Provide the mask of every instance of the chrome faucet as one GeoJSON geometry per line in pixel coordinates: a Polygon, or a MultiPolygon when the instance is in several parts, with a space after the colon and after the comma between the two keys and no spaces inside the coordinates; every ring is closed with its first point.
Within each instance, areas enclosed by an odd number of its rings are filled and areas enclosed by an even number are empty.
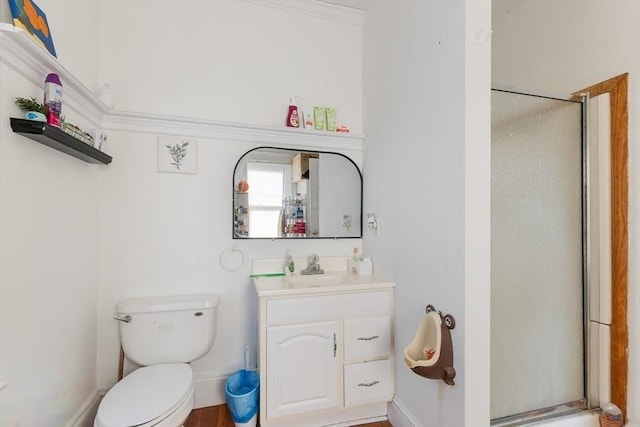
{"type": "Polygon", "coordinates": [[[309,258],[309,264],[306,269],[300,271],[300,274],[305,275],[309,275],[324,274],[324,270],[321,269],[319,263],[319,256],[315,254],[309,258]]]}

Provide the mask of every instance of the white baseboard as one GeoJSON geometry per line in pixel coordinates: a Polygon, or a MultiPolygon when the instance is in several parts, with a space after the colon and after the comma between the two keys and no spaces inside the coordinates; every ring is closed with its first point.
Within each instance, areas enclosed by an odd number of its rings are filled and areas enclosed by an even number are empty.
{"type": "Polygon", "coordinates": [[[220,405],[226,403],[225,390],[225,384],[227,379],[231,374],[225,376],[201,375],[194,377],[195,389],[195,404],[194,408],[201,408],[211,406],[220,405]]]}
{"type": "MultiPolygon", "coordinates": [[[[200,408],[219,405],[226,403],[226,399],[224,389],[228,376],[201,376],[194,378],[195,388],[195,401],[194,408],[200,408]]],[[[67,423],[66,427],[92,427],[101,400],[109,389],[101,389],[95,391],[89,396],[81,407],[71,420],[67,423]]],[[[419,427],[420,425],[397,397],[394,396],[393,401],[387,405],[388,419],[394,427],[419,427]]],[[[365,421],[369,422],[383,420],[385,416],[379,417],[365,421]]]]}
{"type": "Polygon", "coordinates": [[[95,390],[85,401],[77,412],[67,424],[67,427],[92,427],[98,408],[100,402],[106,393],[106,388],[101,390],[95,390]]]}
{"type": "MultiPolygon", "coordinates": [[[[224,387],[227,379],[231,374],[222,376],[210,375],[198,375],[194,378],[195,388],[195,401],[194,408],[200,408],[219,405],[226,403],[224,387]]],[[[91,427],[97,411],[100,401],[109,389],[101,389],[94,392],[85,402],[77,413],[67,425],[67,427],[91,427]]],[[[393,401],[388,404],[389,416],[389,421],[396,427],[416,427],[420,425],[401,402],[395,396],[393,401]]]]}
{"type": "Polygon", "coordinates": [[[411,413],[406,407],[398,398],[397,396],[394,396],[392,401],[388,405],[388,418],[390,423],[395,427],[421,427],[420,423],[411,413]]]}

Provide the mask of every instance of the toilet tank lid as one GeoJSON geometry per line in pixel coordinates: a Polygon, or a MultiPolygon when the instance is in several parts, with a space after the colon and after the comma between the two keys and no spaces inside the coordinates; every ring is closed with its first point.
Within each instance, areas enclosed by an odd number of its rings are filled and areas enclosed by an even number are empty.
{"type": "Polygon", "coordinates": [[[172,311],[214,308],[218,306],[220,298],[215,294],[196,294],[192,295],[159,296],[134,298],[121,301],[117,306],[118,313],[140,313],[151,312],[172,311]]]}

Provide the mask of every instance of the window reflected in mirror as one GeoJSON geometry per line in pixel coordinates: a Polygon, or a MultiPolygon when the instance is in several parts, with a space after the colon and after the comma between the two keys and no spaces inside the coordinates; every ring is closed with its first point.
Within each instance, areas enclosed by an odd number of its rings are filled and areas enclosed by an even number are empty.
{"type": "Polygon", "coordinates": [[[262,147],[246,152],[235,165],[233,184],[233,237],[237,239],[260,238],[357,238],[362,236],[361,218],[362,214],[362,176],[357,166],[343,154],[262,147]]]}

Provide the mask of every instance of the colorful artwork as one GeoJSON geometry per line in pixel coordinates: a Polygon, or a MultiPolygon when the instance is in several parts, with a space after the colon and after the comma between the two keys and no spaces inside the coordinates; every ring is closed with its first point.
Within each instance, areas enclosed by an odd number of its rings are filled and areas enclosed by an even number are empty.
{"type": "Polygon", "coordinates": [[[55,58],[56,54],[51,34],[45,14],[32,0],[8,0],[12,13],[14,25],[27,31],[37,41],[51,53],[55,58]]]}

